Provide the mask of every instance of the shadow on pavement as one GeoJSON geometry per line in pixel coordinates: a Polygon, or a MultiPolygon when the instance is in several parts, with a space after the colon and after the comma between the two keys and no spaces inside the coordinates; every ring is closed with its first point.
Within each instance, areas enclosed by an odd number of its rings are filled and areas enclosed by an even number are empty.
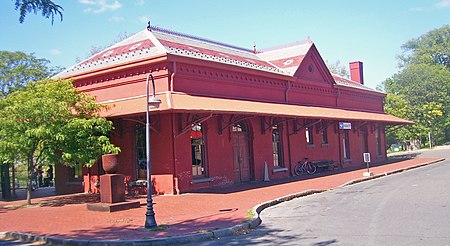
{"type": "MultiPolygon", "coordinates": [[[[295,182],[303,180],[319,178],[333,175],[343,173],[349,172],[357,170],[363,170],[367,168],[365,164],[357,167],[342,168],[331,170],[318,169],[317,173],[311,175],[307,175],[288,177],[280,179],[272,180],[268,182],[260,181],[252,181],[243,183],[239,183],[227,186],[207,188],[189,192],[194,193],[202,194],[200,193],[221,194],[229,194],[253,189],[285,184],[288,183],[295,182]]],[[[422,153],[406,153],[398,154],[388,157],[387,161],[376,163],[371,163],[370,167],[375,167],[390,164],[415,158],[422,153]]]]}
{"type": "MultiPolygon", "coordinates": [[[[54,187],[41,187],[37,189],[32,191],[31,193],[31,197],[32,199],[36,198],[40,198],[47,197],[57,196],[56,192],[54,187]]],[[[15,190],[16,195],[13,199],[7,200],[0,200],[1,201],[10,202],[8,201],[13,201],[26,200],[27,198],[27,189],[25,188],[19,188],[15,190]]]]}
{"type": "MultiPolygon", "coordinates": [[[[306,245],[323,246],[330,245],[338,243],[338,240],[332,239],[326,241],[314,242],[316,237],[307,236],[292,230],[290,231],[278,229],[269,229],[262,224],[258,228],[258,230],[253,231],[249,231],[249,234],[240,235],[233,238],[226,237],[224,238],[218,238],[211,241],[211,245],[219,245],[223,244],[230,245],[254,245],[258,244],[267,245],[306,245]]],[[[209,245],[208,242],[204,242],[205,245],[209,245]]],[[[197,243],[189,244],[190,245],[194,245],[197,243]]],[[[204,245],[201,242],[200,245],[204,245]]]]}
{"type": "MultiPolygon", "coordinates": [[[[231,224],[238,224],[243,221],[236,219],[220,219],[212,221],[205,220],[205,216],[197,219],[187,220],[181,223],[173,224],[169,226],[164,225],[160,225],[156,228],[152,229],[147,229],[142,226],[136,226],[132,219],[119,221],[116,222],[117,225],[102,227],[97,227],[86,229],[72,230],[70,234],[71,235],[54,233],[46,234],[46,237],[53,238],[59,238],[83,240],[141,240],[159,238],[178,236],[183,236],[187,235],[207,232],[228,227],[231,224]]],[[[22,233],[39,234],[33,231],[22,231],[22,233]]]]}

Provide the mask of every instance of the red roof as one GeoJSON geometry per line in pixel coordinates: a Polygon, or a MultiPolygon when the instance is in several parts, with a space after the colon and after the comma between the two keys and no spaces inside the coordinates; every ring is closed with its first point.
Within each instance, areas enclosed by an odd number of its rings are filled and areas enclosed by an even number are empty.
{"type": "MultiPolygon", "coordinates": [[[[136,61],[157,56],[171,54],[171,55],[182,56],[214,62],[222,63],[289,76],[293,76],[302,62],[305,56],[314,44],[310,39],[286,45],[256,51],[180,33],[157,27],[152,27],[150,32],[146,29],[138,33],[67,69],[55,76],[58,78],[69,78],[81,73],[84,73],[122,64],[127,64],[136,61]]],[[[374,90],[358,83],[336,75],[332,75],[337,84],[344,86],[374,91],[374,90]]]]}
{"type": "Polygon", "coordinates": [[[347,78],[341,76],[336,74],[332,74],[333,78],[338,85],[342,85],[343,86],[356,88],[370,91],[375,92],[377,92],[382,93],[378,91],[364,85],[360,83],[347,78]]]}
{"type": "Polygon", "coordinates": [[[159,55],[167,54],[190,57],[195,59],[208,60],[214,62],[224,63],[247,68],[291,76],[298,67],[311,46],[311,41],[298,42],[290,45],[277,47],[260,51],[256,51],[201,38],[179,33],[156,27],[152,27],[150,31],[144,30],[71,67],[62,72],[56,76],[66,78],[71,77],[77,74],[126,63],[159,55]]]}
{"type": "Polygon", "coordinates": [[[83,64],[90,63],[101,60],[106,58],[110,58],[115,57],[121,55],[129,54],[129,53],[143,50],[143,49],[155,47],[155,45],[149,40],[142,40],[140,41],[134,42],[114,47],[109,48],[97,54],[82,62],[80,63],[83,64]]]}

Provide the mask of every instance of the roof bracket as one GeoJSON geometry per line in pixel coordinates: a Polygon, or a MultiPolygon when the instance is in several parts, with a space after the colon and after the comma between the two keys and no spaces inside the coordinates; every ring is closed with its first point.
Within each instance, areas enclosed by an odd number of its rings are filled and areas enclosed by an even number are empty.
{"type": "Polygon", "coordinates": [[[304,124],[303,125],[299,125],[297,119],[294,119],[293,133],[289,134],[290,135],[296,134],[300,131],[304,129],[312,127],[317,124],[323,121],[322,120],[322,119],[317,120],[312,122],[308,122],[306,119],[304,120],[303,121],[304,124]]]}
{"type": "Polygon", "coordinates": [[[288,118],[284,118],[282,119],[275,117],[268,117],[270,118],[266,121],[264,117],[264,120],[262,122],[263,125],[262,125],[264,133],[268,130],[272,128],[273,126],[281,124],[289,120],[288,118]],[[267,124],[267,128],[266,126],[267,124]]]}
{"type": "Polygon", "coordinates": [[[368,125],[368,121],[363,121],[365,122],[357,122],[357,125],[356,123],[354,129],[353,127],[353,132],[357,132],[359,136],[359,133],[361,130],[362,129],[368,125]]]}
{"type": "MultiPolygon", "coordinates": [[[[151,117],[150,118],[150,122],[149,127],[150,125],[150,130],[152,130],[159,135],[161,134],[161,123],[160,116],[159,114],[151,117]],[[151,125],[156,125],[156,127],[154,127],[151,125]],[[156,116],[158,117],[155,117],[156,116]],[[152,123],[153,121],[153,124],[152,123]]],[[[139,117],[131,118],[124,118],[121,120],[134,122],[142,125],[146,125],[145,117],[143,116],[137,116],[139,117]]]]}
{"type": "Polygon", "coordinates": [[[192,114],[186,114],[186,119],[183,123],[183,116],[184,115],[180,114],[179,119],[179,133],[175,136],[178,137],[191,130],[193,124],[200,124],[213,117],[214,116],[216,116],[212,113],[208,114],[210,115],[203,116],[196,114],[191,115],[192,114]]]}

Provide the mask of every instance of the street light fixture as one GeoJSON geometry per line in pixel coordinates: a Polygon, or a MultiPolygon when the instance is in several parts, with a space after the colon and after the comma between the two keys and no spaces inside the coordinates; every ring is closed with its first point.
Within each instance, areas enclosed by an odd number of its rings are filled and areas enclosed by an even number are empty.
{"type": "Polygon", "coordinates": [[[161,103],[161,100],[155,97],[155,84],[153,76],[151,73],[149,73],[146,80],[146,157],[147,179],[147,207],[145,224],[145,228],[152,228],[157,226],[155,218],[155,214],[153,209],[152,190],[151,174],[150,151],[150,123],[149,108],[158,108],[161,103]],[[150,99],[149,92],[149,80],[151,77],[153,91],[152,92],[152,96],[150,99]]]}

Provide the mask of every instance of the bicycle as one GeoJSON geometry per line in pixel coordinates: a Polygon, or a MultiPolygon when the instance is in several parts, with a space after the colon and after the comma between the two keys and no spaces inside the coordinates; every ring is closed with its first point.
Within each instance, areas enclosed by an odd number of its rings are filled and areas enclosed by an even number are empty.
{"type": "Polygon", "coordinates": [[[314,174],[317,170],[317,168],[314,164],[313,166],[309,160],[308,162],[308,158],[304,158],[304,160],[302,163],[300,160],[294,168],[294,172],[296,176],[299,176],[304,174],[305,172],[309,174],[314,174]]]}

